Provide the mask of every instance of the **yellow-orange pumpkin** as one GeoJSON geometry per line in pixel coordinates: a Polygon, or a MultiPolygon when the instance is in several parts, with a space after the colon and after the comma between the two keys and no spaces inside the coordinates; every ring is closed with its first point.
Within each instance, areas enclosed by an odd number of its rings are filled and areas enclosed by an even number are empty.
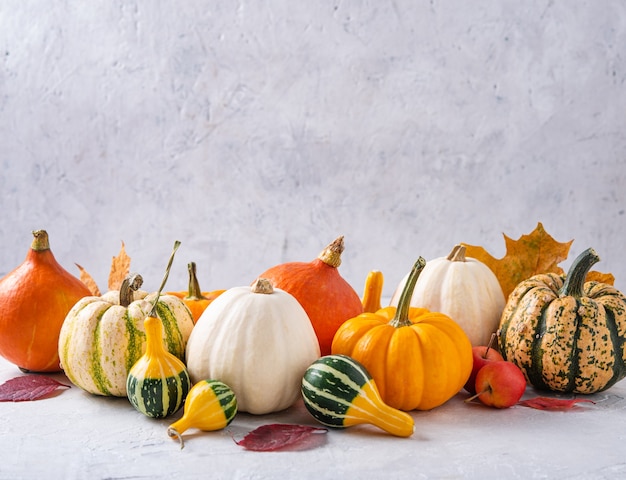
{"type": "Polygon", "coordinates": [[[469,377],[472,367],[472,346],[462,328],[447,315],[422,308],[410,307],[411,296],[418,277],[425,264],[424,259],[420,257],[411,271],[397,308],[391,306],[383,308],[374,313],[366,312],[345,322],[337,331],[332,344],[332,353],[346,355],[363,364],[374,380],[385,403],[400,410],[428,410],[441,405],[458,393],[469,377]]]}

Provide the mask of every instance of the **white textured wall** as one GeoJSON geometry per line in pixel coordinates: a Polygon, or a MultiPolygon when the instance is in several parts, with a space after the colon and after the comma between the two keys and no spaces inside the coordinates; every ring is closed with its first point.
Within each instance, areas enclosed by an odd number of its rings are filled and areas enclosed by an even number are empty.
{"type": "Polygon", "coordinates": [[[444,255],[457,241],[483,245],[498,257],[504,254],[503,232],[514,238],[533,230],[539,220],[558,241],[574,240],[569,260],[588,246],[594,246],[604,261],[596,269],[615,273],[617,287],[626,288],[624,241],[626,234],[626,5],[623,0],[569,1],[376,1],[266,2],[225,0],[56,2],[7,0],[0,3],[0,182],[2,209],[0,228],[0,274],[22,262],[34,229],[47,228],[56,258],[72,272],[78,261],[105,286],[110,262],[124,240],[135,270],[144,274],[147,289],[157,287],[174,240],[182,241],[168,288],[186,289],[186,262],[196,260],[202,286],[206,290],[245,284],[271,265],[292,260],[311,260],[340,233],[347,242],[341,273],[360,293],[367,271],[376,268],[385,271],[387,296],[419,255],[429,258],[444,255]]]}

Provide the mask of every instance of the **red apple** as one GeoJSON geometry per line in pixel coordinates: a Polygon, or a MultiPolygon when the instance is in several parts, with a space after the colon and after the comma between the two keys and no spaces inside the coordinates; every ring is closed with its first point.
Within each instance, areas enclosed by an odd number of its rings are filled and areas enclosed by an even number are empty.
{"type": "Polygon", "coordinates": [[[478,399],[485,405],[497,408],[507,408],[516,404],[520,399],[525,391],[527,383],[525,376],[519,367],[513,363],[508,361],[486,363],[479,371],[476,377],[475,387],[478,399]]]}
{"type": "Polygon", "coordinates": [[[472,370],[469,378],[463,388],[468,392],[473,395],[476,393],[475,386],[475,382],[478,371],[486,364],[495,361],[503,361],[504,359],[500,353],[494,348],[491,347],[494,342],[496,337],[493,333],[489,345],[483,346],[476,346],[472,348],[473,364],[472,370]]]}

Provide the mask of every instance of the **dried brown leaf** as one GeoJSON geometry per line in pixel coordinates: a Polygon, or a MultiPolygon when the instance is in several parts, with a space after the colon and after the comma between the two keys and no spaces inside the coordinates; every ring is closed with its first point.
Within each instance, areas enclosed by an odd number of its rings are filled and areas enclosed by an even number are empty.
{"type": "Polygon", "coordinates": [[[120,252],[119,252],[118,256],[112,258],[111,268],[108,281],[108,290],[119,290],[124,279],[128,274],[130,270],[130,264],[131,260],[125,250],[124,242],[122,240],[120,252]]]}
{"type": "Polygon", "coordinates": [[[87,287],[94,296],[100,296],[101,293],[97,284],[91,275],[80,265],[76,263],[77,268],[79,269],[80,279],[87,287]]]}

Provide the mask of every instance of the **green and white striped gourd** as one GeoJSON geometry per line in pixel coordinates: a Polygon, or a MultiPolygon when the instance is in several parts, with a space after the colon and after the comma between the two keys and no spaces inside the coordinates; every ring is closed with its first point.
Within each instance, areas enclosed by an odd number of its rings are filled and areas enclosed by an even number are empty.
{"type": "Polygon", "coordinates": [[[149,316],[144,322],[147,340],[146,352],[135,364],[131,369],[127,378],[127,397],[136,410],[151,418],[164,418],[178,411],[182,405],[191,387],[190,378],[184,363],[165,349],[162,340],[162,324],[160,318],[149,316]]]}
{"type": "Polygon", "coordinates": [[[384,403],[371,376],[362,364],[348,356],[334,354],[322,357],[313,363],[306,371],[303,378],[301,390],[305,406],[315,419],[324,425],[335,428],[345,428],[360,424],[372,424],[391,434],[402,437],[412,436],[414,429],[414,420],[409,414],[391,407],[384,403]]]}

